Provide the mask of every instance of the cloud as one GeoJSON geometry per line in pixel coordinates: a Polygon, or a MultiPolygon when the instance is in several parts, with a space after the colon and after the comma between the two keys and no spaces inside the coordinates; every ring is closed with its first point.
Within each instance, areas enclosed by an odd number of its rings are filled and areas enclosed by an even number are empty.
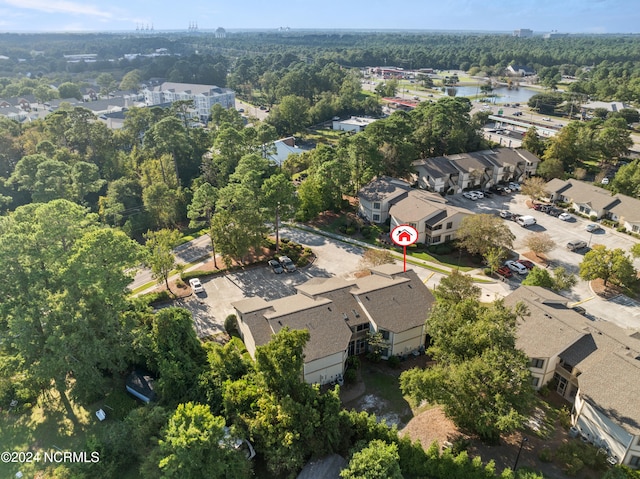
{"type": "Polygon", "coordinates": [[[3,0],[4,3],[19,8],[33,10],[46,13],[59,13],[81,15],[85,15],[102,18],[110,19],[114,17],[113,13],[100,9],[96,6],[63,0],[3,0]]]}

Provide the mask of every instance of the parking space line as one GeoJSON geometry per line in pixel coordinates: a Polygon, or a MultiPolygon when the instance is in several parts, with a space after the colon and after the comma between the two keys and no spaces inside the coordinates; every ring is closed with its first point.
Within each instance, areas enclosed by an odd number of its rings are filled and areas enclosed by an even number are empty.
{"type": "Polygon", "coordinates": [[[577,306],[591,300],[595,298],[595,296],[590,296],[592,297],[587,298],[569,305],[570,308],[573,307],[577,306]]]}

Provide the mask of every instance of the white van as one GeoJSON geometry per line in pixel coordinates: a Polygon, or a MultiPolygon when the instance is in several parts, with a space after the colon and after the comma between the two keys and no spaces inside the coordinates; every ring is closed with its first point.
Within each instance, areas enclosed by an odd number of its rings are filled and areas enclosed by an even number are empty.
{"type": "Polygon", "coordinates": [[[534,225],[538,222],[536,220],[533,216],[525,215],[517,218],[516,222],[523,227],[527,227],[533,225],[534,225]]]}

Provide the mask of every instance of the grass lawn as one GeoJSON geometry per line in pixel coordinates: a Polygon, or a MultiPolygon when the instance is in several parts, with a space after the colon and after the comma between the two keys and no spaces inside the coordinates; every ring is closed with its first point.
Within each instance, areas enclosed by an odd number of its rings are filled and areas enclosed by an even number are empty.
{"type": "MultiPolygon", "coordinates": [[[[106,421],[122,419],[139,404],[125,393],[123,379],[114,380],[114,389],[104,399],[92,405],[88,409],[71,403],[78,421],[78,426],[74,426],[59,401],[59,396],[54,390],[50,391],[48,398],[41,398],[33,408],[20,415],[6,411],[0,412],[0,442],[3,451],[27,452],[40,453],[42,458],[44,452],[65,451],[78,452],[83,451],[88,436],[99,431],[103,424],[95,417],[95,411],[101,408],[107,413],[106,421]]],[[[19,470],[25,477],[35,477],[36,471],[40,471],[53,464],[41,461],[21,464],[0,462],[0,477],[14,477],[19,470]]],[[[126,477],[137,477],[136,475],[126,477]]]]}
{"type": "Polygon", "coordinates": [[[339,141],[340,137],[345,135],[345,132],[332,130],[310,130],[305,132],[303,136],[305,141],[309,141],[313,142],[317,144],[336,145],[339,141]]]}

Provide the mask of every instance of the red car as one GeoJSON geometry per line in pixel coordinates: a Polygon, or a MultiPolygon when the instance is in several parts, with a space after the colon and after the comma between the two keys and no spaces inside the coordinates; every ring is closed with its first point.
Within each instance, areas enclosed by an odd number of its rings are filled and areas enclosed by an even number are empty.
{"type": "Polygon", "coordinates": [[[508,266],[502,266],[496,271],[497,273],[498,274],[504,277],[508,278],[512,277],[512,273],[508,266]]]}
{"type": "Polygon", "coordinates": [[[516,261],[521,264],[530,270],[534,268],[535,266],[536,265],[532,262],[528,260],[522,259],[520,259],[516,261]]]}

